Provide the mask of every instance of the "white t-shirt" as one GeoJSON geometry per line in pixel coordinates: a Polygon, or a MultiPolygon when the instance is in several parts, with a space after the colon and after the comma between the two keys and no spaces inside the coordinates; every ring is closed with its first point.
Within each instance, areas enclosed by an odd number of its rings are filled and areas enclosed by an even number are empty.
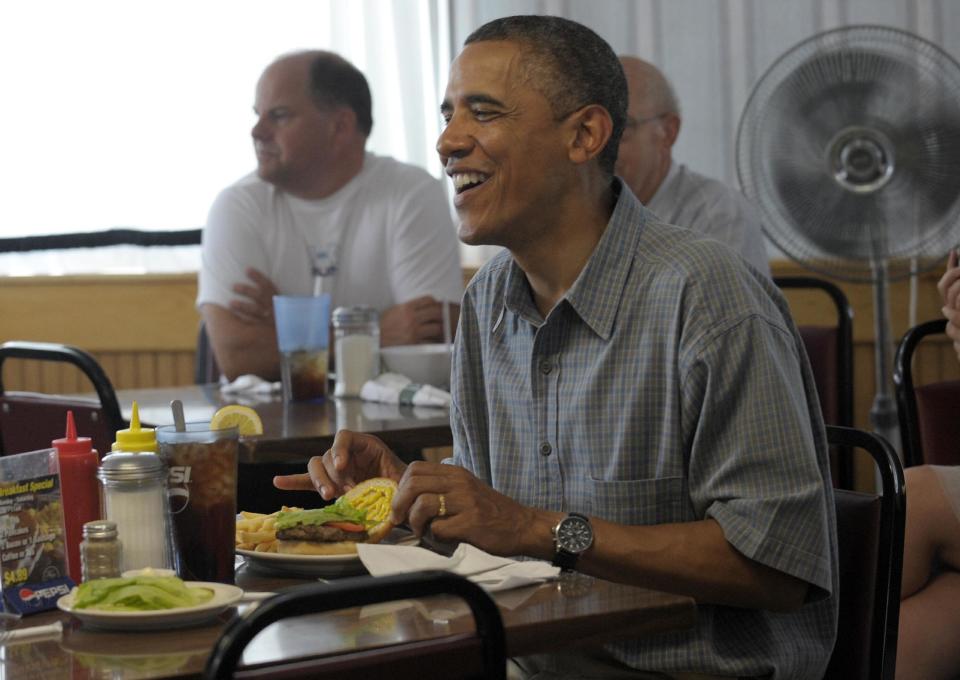
{"type": "Polygon", "coordinates": [[[314,265],[324,270],[331,260],[322,253],[334,254],[335,274],[324,278],[324,292],[330,292],[332,307],[363,304],[381,310],[428,293],[439,300],[459,302],[463,290],[457,238],[441,183],[422,169],[367,152],[361,172],[334,195],[320,200],[301,200],[278,189],[252,173],[221,192],[211,208],[203,234],[197,305],[212,303],[226,307],[238,295],[231,290],[234,283],[247,281],[245,269],[253,266],[270,278],[282,294],[309,295],[314,292],[314,265]]]}
{"type": "Polygon", "coordinates": [[[770,272],[765,243],[760,221],[755,209],[741,193],[718,181],[692,171],[682,164],[672,163],[669,171],[655,194],[645,206],[653,212],[663,221],[673,225],[689,228],[725,244],[737,252],[756,268],[769,276],[770,272]]]}

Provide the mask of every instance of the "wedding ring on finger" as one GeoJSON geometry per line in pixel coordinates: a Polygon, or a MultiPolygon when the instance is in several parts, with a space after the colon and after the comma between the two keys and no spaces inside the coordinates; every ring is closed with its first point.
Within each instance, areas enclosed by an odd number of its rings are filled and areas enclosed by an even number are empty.
{"type": "Polygon", "coordinates": [[[437,517],[442,517],[446,516],[447,512],[446,504],[445,495],[441,494],[439,496],[439,507],[437,517]]]}

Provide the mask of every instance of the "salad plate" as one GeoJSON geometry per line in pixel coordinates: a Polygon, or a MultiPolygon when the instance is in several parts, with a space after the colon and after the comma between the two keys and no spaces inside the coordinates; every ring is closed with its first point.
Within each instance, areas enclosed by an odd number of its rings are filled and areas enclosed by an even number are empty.
{"type": "Polygon", "coordinates": [[[157,610],[135,611],[107,611],[88,608],[78,609],[73,606],[76,593],[76,588],[56,601],[58,608],[78,618],[84,626],[101,629],[146,631],[198,625],[214,618],[239,601],[243,595],[243,590],[236,586],[212,582],[186,582],[186,586],[192,588],[205,588],[213,591],[213,597],[206,602],[194,606],[157,610]]]}
{"type": "MultiPolygon", "coordinates": [[[[262,573],[292,576],[330,578],[366,574],[367,572],[357,554],[341,555],[304,555],[254,551],[237,549],[236,553],[244,557],[249,568],[262,573]]],[[[407,529],[395,528],[384,538],[383,543],[402,545],[418,545],[418,539],[407,529]]]]}

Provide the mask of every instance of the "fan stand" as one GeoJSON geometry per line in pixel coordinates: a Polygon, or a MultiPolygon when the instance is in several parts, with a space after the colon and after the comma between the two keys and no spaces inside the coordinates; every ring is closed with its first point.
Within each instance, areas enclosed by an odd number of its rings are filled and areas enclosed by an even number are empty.
{"type": "Polygon", "coordinates": [[[872,266],[874,278],[875,372],[876,392],[869,416],[875,432],[885,438],[898,452],[902,460],[896,404],[891,395],[892,353],[891,330],[888,296],[888,278],[886,262],[882,259],[873,259],[872,266]]]}

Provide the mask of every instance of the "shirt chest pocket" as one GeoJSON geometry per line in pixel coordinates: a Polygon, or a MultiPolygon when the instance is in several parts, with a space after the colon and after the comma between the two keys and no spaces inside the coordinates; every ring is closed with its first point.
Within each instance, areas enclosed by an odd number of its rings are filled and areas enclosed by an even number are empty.
{"type": "Polygon", "coordinates": [[[687,521],[694,520],[690,506],[684,490],[685,486],[683,477],[665,477],[649,479],[608,481],[588,478],[587,483],[592,506],[591,514],[599,518],[618,523],[632,525],[646,525],[687,521]]]}

